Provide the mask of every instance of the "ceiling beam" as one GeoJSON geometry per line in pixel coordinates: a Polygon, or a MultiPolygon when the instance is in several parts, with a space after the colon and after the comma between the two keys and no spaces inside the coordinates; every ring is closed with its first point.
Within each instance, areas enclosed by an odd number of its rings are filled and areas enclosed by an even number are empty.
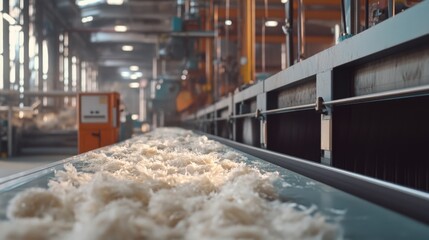
{"type": "Polygon", "coordinates": [[[159,37],[156,35],[151,35],[135,33],[114,33],[98,32],[94,32],[96,33],[91,33],[91,42],[94,43],[127,43],[156,43],[159,41],[159,37]]]}
{"type": "Polygon", "coordinates": [[[104,67],[128,67],[134,65],[136,65],[140,67],[140,71],[145,71],[141,69],[152,69],[152,63],[146,63],[138,60],[128,59],[99,59],[98,61],[98,65],[104,67]]]}
{"type": "Polygon", "coordinates": [[[104,8],[100,7],[100,8],[83,9],[81,13],[82,17],[87,17],[91,16],[95,18],[114,19],[153,19],[161,21],[170,20],[176,13],[174,12],[168,12],[159,10],[159,12],[156,11],[158,10],[139,12],[133,12],[126,8],[117,8],[119,9],[111,8],[104,8]]]}
{"type": "MultiPolygon", "coordinates": [[[[315,10],[311,9],[305,11],[305,19],[324,20],[336,20],[341,21],[341,12],[334,10],[315,10]]],[[[267,17],[269,19],[285,19],[285,9],[269,9],[267,17]]],[[[265,19],[265,13],[264,9],[255,9],[255,15],[256,19],[265,19]]],[[[229,11],[229,19],[237,19],[238,15],[237,9],[231,8],[229,11]]],[[[222,7],[219,10],[219,19],[226,19],[227,14],[227,9],[222,7]]]]}
{"type": "MultiPolygon", "coordinates": [[[[311,44],[333,44],[334,42],[334,37],[324,36],[306,36],[305,38],[305,42],[311,44]]],[[[285,43],[286,39],[284,35],[266,35],[265,38],[265,42],[268,43],[278,43],[280,44],[285,43]]],[[[262,41],[262,36],[258,34],[255,39],[257,43],[261,43],[262,41]]],[[[237,36],[229,36],[230,41],[237,41],[237,36]]],[[[296,37],[294,37],[294,41],[298,41],[296,37]]]]}
{"type": "Polygon", "coordinates": [[[170,27],[166,28],[161,26],[157,28],[157,24],[152,26],[141,26],[140,28],[136,28],[128,29],[126,33],[119,33],[112,28],[108,27],[94,28],[74,28],[69,30],[73,32],[92,33],[96,33],[100,32],[104,33],[121,34],[127,34],[131,33],[138,34],[152,35],[167,34],[171,33],[171,31],[170,27]]]}

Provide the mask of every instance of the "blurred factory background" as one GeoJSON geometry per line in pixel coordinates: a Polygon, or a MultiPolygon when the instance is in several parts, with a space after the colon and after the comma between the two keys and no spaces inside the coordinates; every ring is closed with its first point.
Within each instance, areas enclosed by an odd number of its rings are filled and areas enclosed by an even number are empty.
{"type": "Polygon", "coordinates": [[[198,130],[253,146],[397,183],[422,190],[429,190],[428,115],[427,111],[429,78],[428,17],[420,12],[429,10],[427,2],[402,0],[186,0],[0,0],[1,15],[0,20],[0,157],[8,160],[22,156],[78,154],[79,130],[80,93],[119,93],[120,103],[111,105],[118,119],[108,119],[115,126],[115,139],[122,140],[160,126],[180,126],[198,130]]]}

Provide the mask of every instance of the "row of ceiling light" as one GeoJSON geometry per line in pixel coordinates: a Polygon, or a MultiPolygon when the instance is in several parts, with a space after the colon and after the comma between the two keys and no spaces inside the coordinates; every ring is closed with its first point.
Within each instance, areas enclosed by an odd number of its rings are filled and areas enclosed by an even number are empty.
{"type": "MultiPolygon", "coordinates": [[[[77,4],[82,7],[104,3],[106,3],[110,5],[122,5],[124,2],[124,0],[77,0],[77,4]]],[[[143,73],[139,71],[139,67],[135,65],[129,67],[129,71],[125,70],[121,71],[120,75],[125,79],[137,80],[138,79],[142,77],[143,77],[143,73]]],[[[119,32],[125,32],[128,30],[127,26],[123,25],[117,25],[114,27],[114,31],[119,32]]],[[[94,16],[86,16],[81,19],[82,23],[86,23],[90,22],[94,20],[94,16]]],[[[131,45],[123,45],[122,48],[123,51],[130,52],[134,50],[134,47],[131,45]]],[[[139,83],[137,82],[131,82],[129,87],[132,88],[137,88],[139,87],[139,83]]]]}
{"type": "Polygon", "coordinates": [[[78,6],[83,7],[104,3],[106,3],[110,5],[122,5],[124,2],[124,0],[77,0],[76,3],[78,6]]]}
{"type": "Polygon", "coordinates": [[[121,76],[124,78],[128,78],[134,80],[135,80],[142,77],[143,75],[143,73],[139,71],[139,67],[135,65],[133,65],[129,67],[129,70],[125,70],[121,71],[121,76]]]}
{"type": "MultiPolygon", "coordinates": [[[[278,26],[278,22],[274,20],[268,20],[265,22],[265,26],[268,27],[276,27],[278,26]]],[[[232,20],[228,19],[226,20],[225,21],[225,25],[230,26],[233,24],[232,20]]]]}

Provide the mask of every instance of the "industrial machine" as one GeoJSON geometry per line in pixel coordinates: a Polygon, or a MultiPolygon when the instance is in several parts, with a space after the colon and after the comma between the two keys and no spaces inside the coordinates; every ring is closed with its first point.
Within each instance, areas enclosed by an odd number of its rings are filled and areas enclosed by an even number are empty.
{"type": "MultiPolygon", "coordinates": [[[[298,158],[279,154],[210,135],[205,135],[210,139],[216,140],[229,147],[221,151],[234,152],[243,156],[242,163],[259,169],[265,172],[277,172],[279,177],[274,185],[281,201],[289,202],[295,208],[300,211],[305,211],[310,215],[322,214],[331,223],[338,224],[342,228],[344,239],[429,239],[429,217],[427,213],[429,208],[429,194],[405,188],[392,184],[334,168],[311,163],[298,158]]],[[[66,170],[68,164],[72,164],[74,169],[80,174],[85,172],[85,167],[97,154],[91,156],[81,155],[55,162],[41,168],[0,179],[0,221],[7,221],[6,209],[11,199],[19,193],[33,187],[48,188],[48,184],[55,176],[56,172],[66,170]]],[[[115,192],[118,188],[113,185],[103,185],[103,190],[113,193],[117,193],[110,205],[120,202],[130,197],[129,193],[115,192]],[[124,199],[117,199],[117,197],[125,195],[124,199]]],[[[125,152],[138,150],[117,150],[128,144],[139,142],[142,138],[132,138],[129,143],[110,146],[102,150],[105,153],[117,153],[121,155],[125,152]]],[[[127,224],[117,224],[119,228],[113,228],[113,224],[101,229],[101,231],[109,229],[111,234],[127,224]]],[[[105,156],[111,162],[116,156],[105,156]]],[[[43,206],[41,199],[35,206],[43,206]]],[[[235,196],[239,197],[242,192],[237,192],[235,196]]],[[[109,215],[113,220],[117,217],[109,215]]],[[[175,204],[170,201],[165,204],[175,204]]],[[[104,157],[103,153],[97,156],[104,157]]],[[[157,138],[161,141],[165,138],[157,138]]],[[[289,218],[285,214],[285,219],[289,218]]]]}
{"type": "Polygon", "coordinates": [[[346,39],[334,46],[305,59],[266,79],[234,93],[196,111],[182,114],[183,126],[226,138],[241,143],[345,170],[423,191],[429,192],[429,156],[427,140],[429,133],[427,106],[429,99],[429,50],[428,46],[429,34],[427,9],[429,9],[429,1],[423,1],[417,5],[346,39]]]}
{"type": "Polygon", "coordinates": [[[82,153],[118,142],[119,138],[119,107],[120,101],[119,94],[115,92],[109,93],[82,93],[78,95],[78,152],[82,153]]]}

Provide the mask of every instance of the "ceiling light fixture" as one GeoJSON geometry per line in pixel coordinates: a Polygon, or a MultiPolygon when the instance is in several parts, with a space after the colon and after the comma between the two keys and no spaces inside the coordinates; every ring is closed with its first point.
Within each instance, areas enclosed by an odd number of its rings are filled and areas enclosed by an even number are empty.
{"type": "Polygon", "coordinates": [[[134,80],[135,80],[143,76],[143,73],[141,72],[133,72],[135,73],[131,74],[130,78],[134,80]]]}
{"type": "Polygon", "coordinates": [[[266,27],[277,27],[278,26],[278,22],[277,21],[269,20],[270,21],[266,21],[265,24],[266,27]]]}
{"type": "Polygon", "coordinates": [[[281,3],[285,3],[284,4],[288,2],[288,0],[281,0],[281,3]]]}
{"type": "Polygon", "coordinates": [[[93,16],[88,16],[81,19],[82,24],[83,23],[85,23],[93,21],[93,16]]]}
{"type": "Polygon", "coordinates": [[[141,85],[137,82],[131,82],[130,84],[129,82],[129,87],[132,88],[139,88],[140,86],[141,85]]]}
{"type": "Polygon", "coordinates": [[[229,26],[232,25],[232,20],[228,20],[230,19],[226,20],[225,21],[225,25],[229,26]]]}
{"type": "Polygon", "coordinates": [[[131,66],[128,68],[132,71],[138,71],[139,69],[139,67],[135,65],[131,66]]]}
{"type": "Polygon", "coordinates": [[[125,78],[131,77],[129,76],[131,75],[130,72],[126,71],[122,71],[124,72],[121,72],[121,76],[125,78]]]}
{"type": "Polygon", "coordinates": [[[114,28],[115,31],[118,32],[126,32],[127,30],[127,26],[123,25],[116,25],[114,28]]]}
{"type": "Polygon", "coordinates": [[[124,0],[107,0],[107,2],[106,0],[107,4],[112,5],[122,5],[124,2],[124,0]]]}
{"type": "Polygon", "coordinates": [[[77,0],[77,5],[81,7],[84,7],[85,6],[97,4],[101,2],[100,0],[79,0],[78,2],[77,0]]]}
{"type": "Polygon", "coordinates": [[[129,45],[123,45],[122,48],[123,51],[129,51],[127,52],[132,51],[134,50],[133,46],[129,45]]]}

